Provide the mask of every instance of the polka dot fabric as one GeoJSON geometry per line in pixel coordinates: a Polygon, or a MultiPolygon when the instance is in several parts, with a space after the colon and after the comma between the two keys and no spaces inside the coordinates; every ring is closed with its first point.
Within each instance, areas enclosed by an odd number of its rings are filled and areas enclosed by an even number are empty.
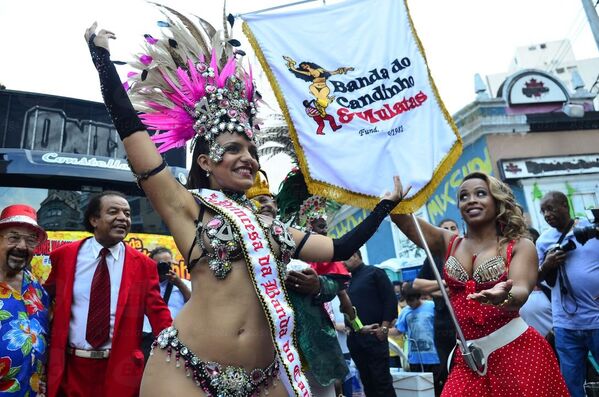
{"type": "MultiPolygon", "coordinates": [[[[451,371],[442,393],[441,397],[569,397],[569,395],[551,347],[537,331],[530,327],[522,335],[512,342],[493,352],[488,358],[488,370],[486,376],[480,376],[468,368],[457,347],[453,357],[451,371]]],[[[471,279],[463,282],[451,277],[445,269],[445,277],[450,293],[450,299],[455,310],[457,318],[467,340],[476,339],[490,334],[518,316],[517,311],[508,311],[488,305],[482,305],[465,297],[472,292],[490,288],[497,283],[507,279],[507,270],[498,280],[478,283],[471,279]]]]}

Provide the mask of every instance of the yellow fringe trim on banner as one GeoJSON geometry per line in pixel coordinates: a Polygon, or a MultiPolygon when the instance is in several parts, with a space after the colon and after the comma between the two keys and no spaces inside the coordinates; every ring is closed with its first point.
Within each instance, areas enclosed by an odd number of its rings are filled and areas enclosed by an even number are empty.
{"type": "MultiPolygon", "coordinates": [[[[325,182],[312,179],[304,152],[299,142],[297,132],[291,118],[287,104],[280,86],[265,57],[261,47],[246,21],[242,25],[242,30],[250,43],[267,77],[287,124],[292,142],[298,158],[300,168],[303,174],[310,193],[323,196],[344,204],[367,209],[373,209],[380,200],[380,197],[372,196],[359,193],[325,182]]],[[[449,114],[440,98],[436,87],[432,79],[421,42],[417,35],[408,11],[407,2],[404,1],[412,33],[427,67],[427,74],[437,102],[446,120],[456,135],[456,141],[446,156],[436,168],[429,182],[409,199],[401,202],[392,212],[398,214],[413,213],[422,207],[434,192],[442,180],[457,161],[462,151],[462,140],[452,118],[449,114]]]]}

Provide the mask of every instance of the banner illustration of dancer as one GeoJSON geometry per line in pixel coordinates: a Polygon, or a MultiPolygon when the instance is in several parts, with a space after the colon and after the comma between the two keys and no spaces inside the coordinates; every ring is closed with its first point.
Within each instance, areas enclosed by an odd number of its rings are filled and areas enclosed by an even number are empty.
{"type": "Polygon", "coordinates": [[[330,88],[327,84],[327,78],[333,75],[344,74],[355,69],[352,67],[340,67],[333,71],[329,71],[312,62],[302,62],[299,64],[299,68],[296,68],[296,62],[290,56],[283,56],[283,58],[287,63],[287,67],[296,77],[306,81],[312,82],[309,88],[310,92],[315,98],[315,106],[323,119],[327,117],[326,109],[330,103],[334,100],[334,97],[330,96],[330,88]]]}
{"type": "Polygon", "coordinates": [[[318,127],[316,131],[316,135],[326,135],[323,131],[325,125],[324,120],[327,120],[333,131],[337,131],[339,129],[343,127],[336,123],[334,117],[330,115],[325,113],[324,118],[318,109],[316,104],[316,100],[304,100],[303,102],[307,115],[313,119],[317,123],[318,127]]]}

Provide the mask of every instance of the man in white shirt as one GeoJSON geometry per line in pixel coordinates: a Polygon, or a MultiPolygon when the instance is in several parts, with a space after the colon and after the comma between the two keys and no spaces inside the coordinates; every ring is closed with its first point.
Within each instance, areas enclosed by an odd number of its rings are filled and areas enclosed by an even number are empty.
{"type": "MultiPolygon", "coordinates": [[[[173,270],[171,266],[174,262],[171,250],[165,247],[160,246],[150,251],[149,257],[156,262],[159,277],[160,293],[168,307],[174,320],[181,309],[191,296],[191,285],[190,281],[180,278],[178,274],[173,270]]],[[[144,317],[142,350],[146,361],[148,359],[154,337],[150,323],[147,316],[144,317]]]]}

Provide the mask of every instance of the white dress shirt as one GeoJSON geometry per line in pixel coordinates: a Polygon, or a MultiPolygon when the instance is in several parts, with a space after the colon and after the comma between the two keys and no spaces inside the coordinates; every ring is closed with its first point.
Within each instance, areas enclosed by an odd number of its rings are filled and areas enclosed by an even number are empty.
{"type": "MultiPolygon", "coordinates": [[[[73,288],[73,296],[71,308],[71,318],[69,328],[69,345],[74,348],[88,350],[96,350],[86,341],[86,332],[90,298],[92,280],[97,267],[100,261],[100,252],[103,247],[93,237],[86,240],[80,248],[77,258],[73,288]]],[[[110,349],[113,336],[117,304],[123,270],[125,251],[125,245],[121,242],[109,249],[109,253],[106,257],[107,265],[110,277],[110,331],[109,338],[105,344],[101,346],[99,350],[110,349]]]]}
{"type": "MultiPolygon", "coordinates": [[[[173,285],[173,287],[168,303],[168,307],[170,311],[171,315],[174,321],[179,311],[184,307],[185,301],[183,294],[177,286],[173,285]]],[[[152,328],[147,316],[144,316],[143,332],[148,333],[152,332],[152,328]]],[[[169,282],[165,280],[160,283],[160,295],[164,298],[166,288],[169,282]]],[[[182,279],[183,283],[191,290],[191,282],[185,279],[182,279]]]]}

